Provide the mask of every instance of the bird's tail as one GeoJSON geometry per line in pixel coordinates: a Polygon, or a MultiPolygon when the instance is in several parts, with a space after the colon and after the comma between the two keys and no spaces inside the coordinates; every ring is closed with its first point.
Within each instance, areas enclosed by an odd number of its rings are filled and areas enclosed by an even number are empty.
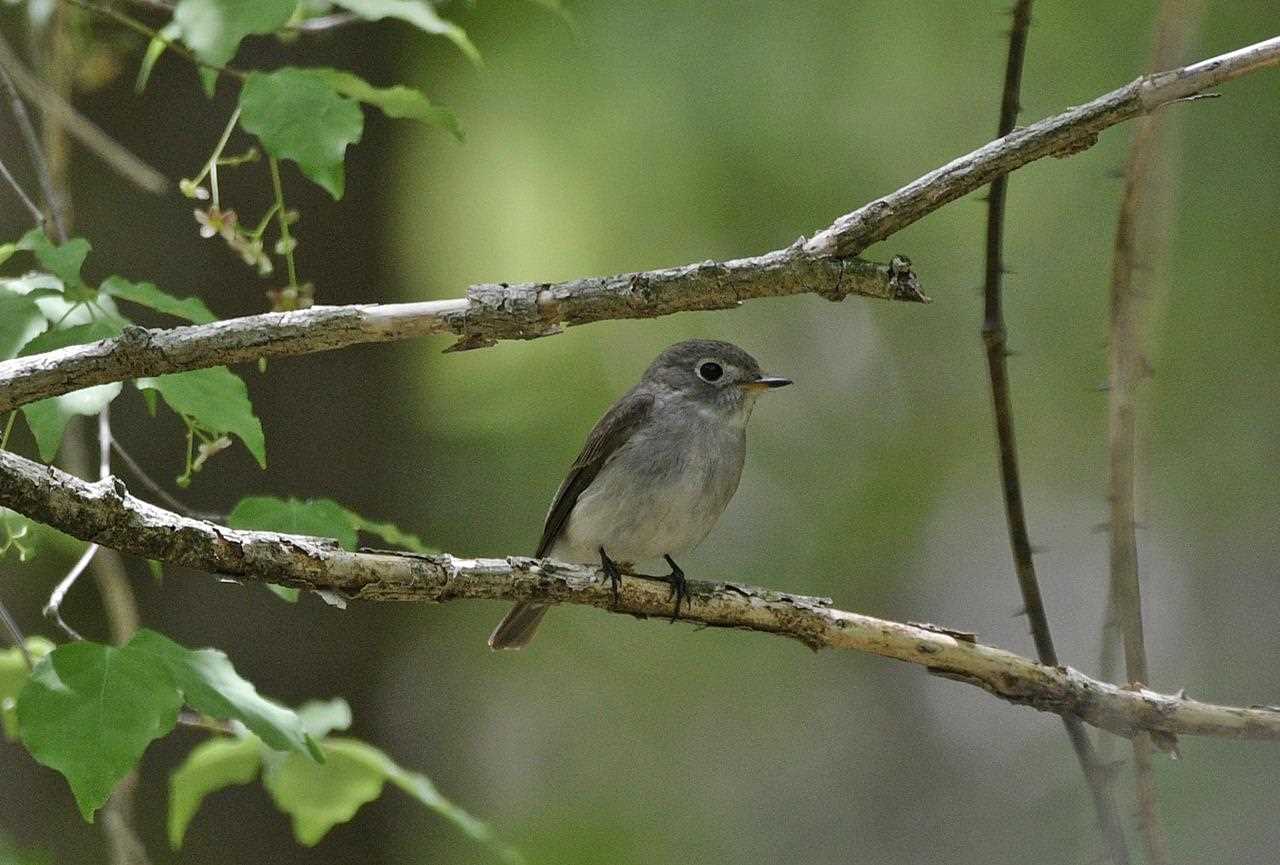
{"type": "Polygon", "coordinates": [[[527,646],[548,609],[548,605],[533,603],[519,603],[514,606],[495,628],[488,640],[489,647],[495,650],[512,649],[521,649],[527,646]]]}

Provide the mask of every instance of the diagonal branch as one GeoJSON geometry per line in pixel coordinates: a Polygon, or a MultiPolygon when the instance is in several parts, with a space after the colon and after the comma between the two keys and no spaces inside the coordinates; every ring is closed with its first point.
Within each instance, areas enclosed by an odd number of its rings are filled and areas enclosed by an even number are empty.
{"type": "Polygon", "coordinates": [[[937,209],[1033,161],[1049,156],[1069,156],[1093,145],[1103,130],[1268,66],[1280,65],[1280,36],[1184,67],[1145,76],[1090,102],[1016,130],[925,175],[902,188],[837,219],[834,224],[807,241],[805,249],[816,254],[852,256],[904,228],[937,209]]]}
{"type": "MultiPolygon", "coordinates": [[[[348,552],[328,539],[233,529],[166,511],[132,496],[117,477],[91,483],[9,452],[0,452],[0,504],[79,538],[131,554],[234,578],[336,592],[355,599],[442,602],[463,599],[492,599],[585,605],[643,618],[670,614],[669,585],[646,579],[625,579],[616,607],[608,581],[592,568],[521,557],[478,559],[374,551],[348,552]]],[[[860,651],[919,665],[938,675],[972,684],[1010,702],[1077,718],[1125,737],[1148,729],[1174,734],[1280,741],[1280,710],[1221,706],[1140,689],[1131,690],[1098,681],[1070,668],[1045,666],[1007,651],[975,642],[972,635],[931,626],[896,623],[833,608],[830,601],[737,584],[692,581],[693,603],[683,618],[708,627],[745,629],[790,637],[814,649],[827,648],[860,651]]]]}
{"type": "Polygon", "coordinates": [[[250,316],[201,325],[159,330],[131,328],[115,339],[0,362],[0,412],[43,398],[100,383],[339,348],[362,343],[394,341],[432,334],[453,334],[462,338],[455,348],[470,348],[504,339],[529,339],[559,332],[564,326],[608,319],[647,318],[683,311],[731,309],[747,299],[813,293],[838,301],[851,294],[890,299],[923,301],[908,261],[898,256],[887,266],[851,259],[827,259],[808,255],[796,246],[755,257],[719,263],[710,261],[662,270],[580,279],[562,283],[484,284],[471,287],[466,298],[410,303],[312,307],[306,310],[250,316]]]}
{"type": "MultiPolygon", "coordinates": [[[[1011,394],[1007,364],[1007,344],[1002,302],[1004,220],[1008,175],[997,177],[990,186],[988,201],[982,337],[985,345],[998,447],[999,465],[1010,546],[1020,591],[1040,662],[1047,665],[1059,664],[1035,567],[1020,483],[1011,394]]],[[[1106,772],[1080,719],[1064,715],[1062,721],[1088,786],[1107,853],[1113,865],[1126,865],[1130,860],[1125,835],[1106,772]]],[[[1019,110],[1022,71],[1031,19],[1031,0],[1019,0],[1014,7],[997,136],[1002,139],[1013,131],[1019,110]]]]}
{"type": "Polygon", "coordinates": [[[489,346],[501,339],[527,339],[559,333],[565,326],[609,319],[654,317],[682,311],[728,309],[747,299],[808,293],[839,299],[849,295],[924,301],[907,260],[896,257],[890,265],[876,265],[846,257],[887,237],[934,210],[1034,160],[1049,155],[1069,155],[1088,147],[1102,129],[1280,61],[1280,36],[1182,68],[1145,77],[1084,105],[1015,131],[841,218],[806,242],[755,257],[559,283],[487,284],[472,287],[465,298],[404,304],[317,307],[297,312],[273,313],[162,331],[129,330],[121,338],[0,363],[0,413],[43,397],[140,375],[151,375],[449,332],[462,337],[455,350],[489,346]]]}

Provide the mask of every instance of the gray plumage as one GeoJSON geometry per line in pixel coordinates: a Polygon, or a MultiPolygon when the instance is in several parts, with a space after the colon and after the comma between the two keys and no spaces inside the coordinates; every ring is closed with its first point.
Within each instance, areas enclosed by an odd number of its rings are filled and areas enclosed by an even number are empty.
{"type": "MultiPolygon", "coordinates": [[[[786,379],[763,375],[755,358],[728,342],[691,339],[668,348],[651,364],[638,384],[618,400],[595,426],[552,502],[535,556],[582,563],[601,562],[602,552],[612,561],[625,565],[685,553],[701,542],[712,529],[737,489],[745,456],[745,428],[757,397],[765,389],[791,383],[786,379]]],[[[545,604],[517,603],[488,639],[492,649],[519,648],[527,645],[547,609],[545,604]]]]}

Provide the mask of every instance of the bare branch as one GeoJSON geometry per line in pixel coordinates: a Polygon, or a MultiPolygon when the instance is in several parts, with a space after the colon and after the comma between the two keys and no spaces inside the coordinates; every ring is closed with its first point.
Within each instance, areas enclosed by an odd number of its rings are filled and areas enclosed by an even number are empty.
{"type": "Polygon", "coordinates": [[[44,215],[38,206],[25,192],[21,185],[2,160],[0,160],[0,174],[11,187],[22,203],[30,212],[37,227],[42,227],[44,223],[44,215]]]}
{"type": "MultiPolygon", "coordinates": [[[[1138,684],[1151,682],[1146,653],[1136,538],[1136,506],[1137,427],[1136,390],[1147,372],[1142,333],[1148,305],[1134,281],[1144,240],[1168,234],[1169,225],[1153,226],[1158,184],[1153,172],[1161,158],[1164,115],[1160,114],[1140,119],[1130,148],[1115,238],[1110,295],[1109,369],[1109,412],[1110,596],[1123,638],[1127,680],[1138,684]]],[[[1147,865],[1169,865],[1168,843],[1157,810],[1157,789],[1152,762],[1153,743],[1168,749],[1177,747],[1171,737],[1142,734],[1133,739],[1137,807],[1147,865]]],[[[1163,69],[1179,61],[1196,30],[1202,12],[1200,0],[1162,0],[1158,13],[1150,69],[1163,69]]]]}
{"type": "Polygon", "coordinates": [[[0,362],[0,413],[38,399],[100,383],[339,348],[360,343],[393,341],[431,334],[452,333],[462,338],[454,348],[471,348],[505,339],[528,339],[560,332],[563,326],[608,319],[647,318],[683,311],[733,308],[746,299],[812,293],[837,300],[851,294],[890,299],[924,300],[908,261],[899,257],[887,266],[850,259],[828,259],[810,256],[795,246],[760,256],[719,263],[709,261],[675,268],[558,283],[486,284],[471,287],[466,298],[412,303],[314,307],[305,310],[250,316],[203,325],[160,330],[130,328],[116,339],[0,362]]]}
{"type": "Polygon", "coordinates": [[[876,200],[844,216],[805,243],[806,251],[827,255],[854,255],[904,228],[937,209],[1033,161],[1049,156],[1068,156],[1091,147],[1103,130],[1262,68],[1280,63],[1280,35],[1270,39],[1178,69],[1145,76],[1089,102],[1015,131],[933,171],[889,195],[876,200]]]}
{"type": "Polygon", "coordinates": [[[152,375],[440,333],[462,336],[455,350],[488,346],[500,339],[527,339],[559,333],[565,326],[608,319],[645,318],[683,311],[731,308],[746,299],[808,293],[839,299],[851,294],[905,300],[925,300],[905,258],[883,266],[843,257],[889,235],[952,200],[1039,157],[1077,151],[1100,130],[1280,60],[1280,37],[1183,68],[1143,78],[1099,99],[1003,137],[846,216],[807,242],[751,258],[556,283],[486,284],[471,287],[466,298],[405,304],[316,307],[298,312],[274,313],[163,331],[129,330],[120,338],[0,363],[0,412],[37,399],[139,375],[152,375]]]}
{"type": "MultiPolygon", "coordinates": [[[[1000,175],[991,183],[988,202],[982,337],[986,352],[998,446],[999,464],[1010,545],[1021,596],[1040,662],[1047,665],[1059,664],[1035,568],[1021,488],[1007,360],[1007,341],[1002,302],[1004,217],[1008,176],[1000,175]]],[[[1106,774],[1080,718],[1064,715],[1062,721],[1090,791],[1096,817],[1111,863],[1125,865],[1130,861],[1125,834],[1106,774]]],[[[1021,78],[1031,20],[1031,0],[1018,0],[1013,10],[997,137],[1003,139],[1013,131],[1019,111],[1021,78]]]]}
{"type": "MultiPolygon", "coordinates": [[[[626,578],[616,607],[608,581],[592,568],[521,557],[477,559],[372,551],[348,552],[328,539],[237,530],[180,516],[131,496],[117,477],[91,483],[9,452],[0,452],[0,504],[73,535],[127,553],[230,577],[333,592],[355,599],[442,602],[463,599],[492,599],[587,605],[637,617],[670,615],[669,585],[646,579],[626,578]]],[[[970,683],[1012,703],[1075,717],[1125,737],[1146,729],[1175,734],[1280,741],[1280,710],[1217,706],[1140,689],[1130,690],[1095,680],[1069,667],[1049,667],[998,648],[972,642],[964,634],[935,627],[892,622],[832,608],[830,601],[737,584],[693,581],[693,605],[682,617],[707,627],[745,629],[790,637],[814,649],[829,648],[866,652],[923,666],[932,673],[970,683]]]]}
{"type": "Polygon", "coordinates": [[[39,106],[47,117],[55,118],[57,122],[64,125],[69,133],[123,177],[148,192],[159,193],[168,189],[170,185],[163,175],[144,163],[97,126],[78,112],[54,90],[25,68],[7,42],[0,38],[0,62],[23,97],[39,106]]]}
{"type": "MultiPolygon", "coordinates": [[[[48,166],[43,151],[38,134],[13,80],[3,63],[0,63],[0,85],[4,88],[9,101],[10,109],[21,133],[38,180],[45,203],[48,208],[55,233],[60,242],[65,242],[68,236],[64,216],[57,204],[57,200],[48,166]]],[[[8,46],[0,46],[0,50],[12,54],[8,46]]],[[[4,37],[0,34],[0,43],[4,37]]]]}

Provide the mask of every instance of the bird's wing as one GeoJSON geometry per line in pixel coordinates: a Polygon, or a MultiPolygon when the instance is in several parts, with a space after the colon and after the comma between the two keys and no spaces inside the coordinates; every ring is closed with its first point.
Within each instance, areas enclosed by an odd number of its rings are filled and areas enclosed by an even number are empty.
{"type": "Polygon", "coordinates": [[[539,559],[545,556],[561,533],[580,495],[593,481],[603,466],[616,451],[630,439],[634,432],[652,411],[655,399],[651,393],[633,391],[622,398],[605,414],[592,430],[559,490],[547,515],[541,540],[535,554],[539,559]]]}

